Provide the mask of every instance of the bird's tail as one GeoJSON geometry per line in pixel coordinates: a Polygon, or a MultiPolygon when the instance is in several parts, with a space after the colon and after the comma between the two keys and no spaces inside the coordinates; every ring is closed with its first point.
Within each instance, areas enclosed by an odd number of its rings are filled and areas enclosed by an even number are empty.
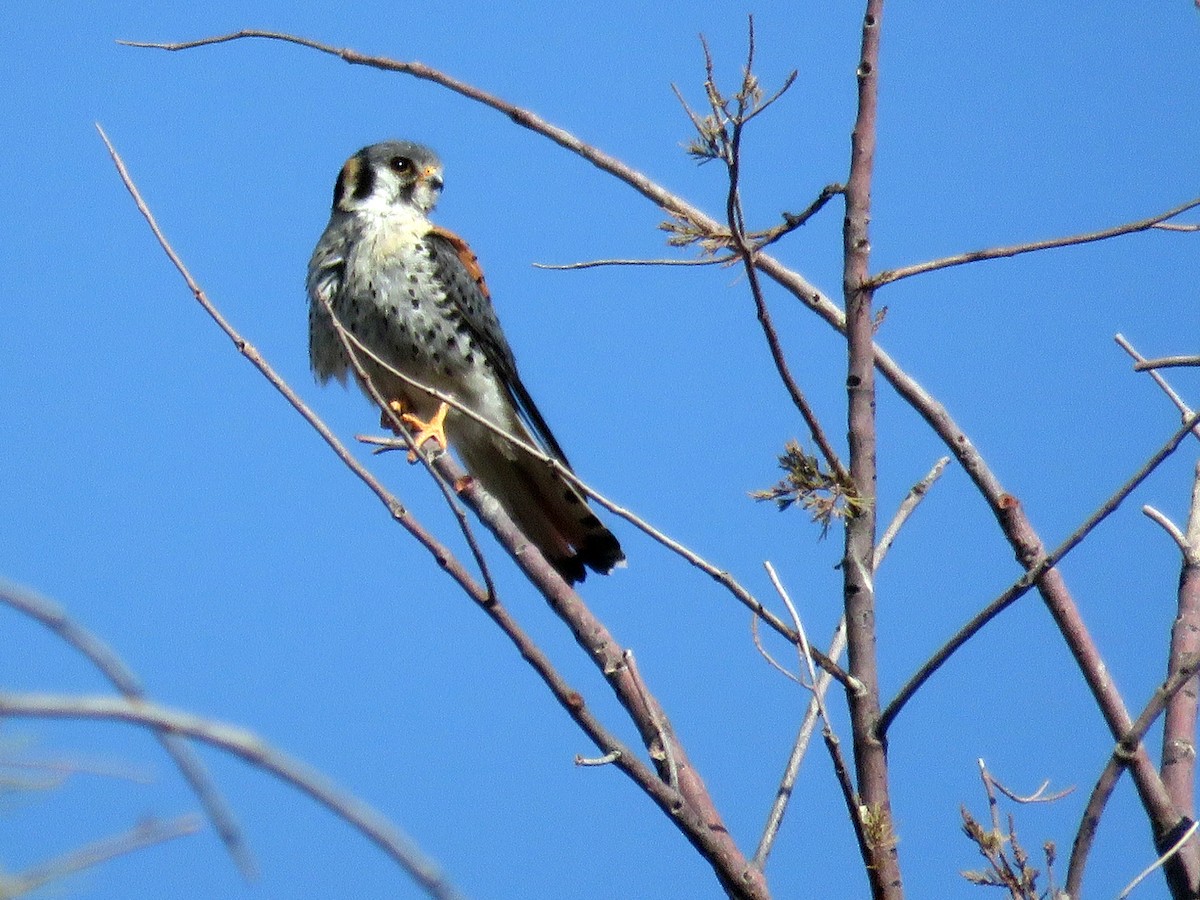
{"type": "Polygon", "coordinates": [[[565,580],[572,584],[584,580],[587,568],[605,575],[625,562],[625,557],[618,541],[591,510],[581,492],[554,469],[492,432],[461,444],[458,449],[466,467],[486,491],[498,500],[521,531],[541,552],[565,580]]]}

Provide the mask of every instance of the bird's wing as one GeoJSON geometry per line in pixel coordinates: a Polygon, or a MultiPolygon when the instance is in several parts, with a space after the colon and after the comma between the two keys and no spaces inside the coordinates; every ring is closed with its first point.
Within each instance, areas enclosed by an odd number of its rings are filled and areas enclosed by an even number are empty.
{"type": "Polygon", "coordinates": [[[310,362],[314,371],[322,381],[334,376],[343,382],[350,365],[325,304],[332,304],[342,289],[345,278],[347,253],[351,236],[346,228],[335,228],[332,221],[318,242],[308,267],[306,285],[309,298],[309,312],[310,362]]]}
{"type": "Polygon", "coordinates": [[[477,259],[465,241],[452,232],[435,226],[425,237],[433,252],[433,258],[439,281],[446,286],[448,297],[453,301],[476,342],[501,379],[516,409],[543,445],[569,467],[566,456],[518,375],[514,357],[496,315],[477,259]]]}

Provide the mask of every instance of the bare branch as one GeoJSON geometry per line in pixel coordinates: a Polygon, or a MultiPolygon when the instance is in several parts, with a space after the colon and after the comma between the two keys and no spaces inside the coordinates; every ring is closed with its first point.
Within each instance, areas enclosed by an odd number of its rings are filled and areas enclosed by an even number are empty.
{"type": "Polygon", "coordinates": [[[1166,864],[1173,856],[1179,852],[1200,826],[1200,822],[1193,822],[1166,853],[1162,854],[1158,859],[1135,877],[1121,892],[1117,897],[1117,900],[1125,900],[1132,892],[1137,885],[1156,870],[1166,864]]]}
{"type": "Polygon", "coordinates": [[[457,900],[460,896],[432,860],[426,857],[413,842],[383,816],[363,801],[344,791],[319,772],[275,749],[256,735],[233,726],[156,705],[143,700],[127,700],[108,697],[80,697],[0,692],[0,716],[73,719],[123,722],[190,737],[226,751],[292,785],[356,828],[399,864],[428,895],[443,900],[457,900]]]}
{"type": "Polygon", "coordinates": [[[127,855],[151,846],[196,833],[201,829],[202,819],[195,815],[185,815],[168,820],[146,819],[125,833],[94,842],[16,874],[0,876],[0,890],[5,898],[17,898],[33,892],[46,885],[121,856],[127,855]]]}
{"type": "MultiPolygon", "coordinates": [[[[1181,533],[1163,516],[1162,521],[1170,525],[1181,551],[1182,561],[1177,593],[1177,613],[1172,627],[1167,669],[1168,681],[1187,666],[1189,661],[1200,656],[1200,462],[1194,468],[1186,533],[1181,533]]],[[[1163,780],[1178,810],[1187,817],[1195,818],[1196,758],[1196,728],[1200,707],[1196,679],[1192,680],[1168,699],[1164,718],[1161,768],[1163,780]]]]}
{"type": "Polygon", "coordinates": [[[812,700],[817,706],[820,717],[826,724],[827,729],[832,727],[824,703],[823,696],[815,691],[817,677],[810,650],[810,646],[799,614],[788,593],[784,587],[773,565],[768,561],[764,561],[764,566],[772,583],[792,618],[795,627],[801,639],[797,649],[801,664],[805,666],[809,675],[809,686],[813,693],[812,700]]]}
{"type": "Polygon", "coordinates": [[[1143,219],[1096,231],[1070,236],[1003,247],[992,248],[973,251],[892,270],[885,270],[872,277],[869,283],[876,288],[913,276],[950,267],[983,260],[1012,257],[1021,254],[1094,242],[1143,231],[1158,227],[1168,220],[1200,206],[1200,198],[1196,198],[1159,214],[1143,219]]]}
{"type": "MultiPolygon", "coordinates": [[[[754,862],[760,869],[764,868],[792,794],[818,716],[819,708],[815,697],[810,702],[794,743],[754,856],[754,862]]],[[[875,550],[874,569],[878,569],[903,525],[927,494],[930,487],[941,475],[949,459],[944,457],[937,461],[929,473],[911,489],[899,506],[875,550]]],[[[846,637],[845,617],[843,613],[832,638],[826,655],[836,663],[845,649],[846,637]]],[[[827,671],[823,671],[811,689],[823,698],[832,678],[827,671]]],[[[826,743],[831,752],[840,751],[835,737],[833,743],[827,738],[826,743]]],[[[838,779],[845,789],[846,779],[838,779]]],[[[851,818],[857,822],[857,815],[854,811],[851,818]]]]}
{"type": "MultiPolygon", "coordinates": [[[[861,851],[866,852],[868,844],[861,819],[859,799],[848,776],[848,769],[837,737],[824,704],[824,695],[830,682],[830,676],[823,672],[819,681],[811,652],[799,614],[771,563],[766,561],[764,566],[772,583],[792,618],[794,626],[801,637],[800,652],[802,662],[809,674],[808,688],[813,692],[808,711],[787,766],[752,863],[760,869],[765,869],[766,860],[774,844],[804,756],[817,714],[824,723],[823,735],[861,851]]],[[[830,654],[835,657],[842,652],[836,635],[830,654]]],[[[838,635],[845,636],[844,619],[839,625],[838,635]]]]}
{"type": "Polygon", "coordinates": [[[911,488],[899,506],[896,513],[876,545],[873,563],[875,569],[878,569],[883,559],[898,535],[901,528],[935,482],[939,478],[950,461],[950,457],[944,456],[937,460],[929,473],[911,488]]]}
{"type": "MultiPolygon", "coordinates": [[[[1087,858],[1106,805],[1121,774],[1132,762],[1145,753],[1141,742],[1150,727],[1167,706],[1172,697],[1192,679],[1200,668],[1200,653],[1189,659],[1163,684],[1157,689],[1142,712],[1118,741],[1090,796],[1074,840],[1069,864],[1065,890],[1069,897],[1079,897],[1087,858]]],[[[1177,821],[1174,829],[1156,835],[1160,853],[1164,853],[1193,824],[1187,816],[1177,821]]]]}
{"type": "MultiPolygon", "coordinates": [[[[71,619],[59,605],[28,590],[0,579],[0,601],[43,625],[92,663],[115,688],[131,701],[146,700],[146,695],[138,679],[114,651],[98,637],[71,619]]],[[[175,735],[160,730],[156,736],[196,795],[224,845],[245,878],[252,881],[257,877],[258,868],[235,816],[199,758],[187,743],[175,735]]]]}
{"type": "MultiPolygon", "coordinates": [[[[118,41],[126,46],[178,51],[219,44],[241,39],[263,39],[295,44],[338,57],[350,64],[407,74],[418,79],[429,81],[500,112],[516,124],[541,135],[587,160],[600,169],[616,177],[668,212],[689,220],[699,211],[617,159],[587,144],[565,130],[548,123],[532,112],[517,106],[419,62],[406,62],[368,55],[285,33],[253,29],[246,29],[228,34],[177,43],[118,41]]],[[[701,213],[697,226],[716,228],[716,222],[701,213]]]]}
{"type": "Polygon", "coordinates": [[[1134,365],[1135,371],[1142,371],[1173,367],[1193,367],[1200,366],[1200,355],[1178,355],[1140,361],[1134,365]]]}
{"type": "Polygon", "coordinates": [[[806,683],[798,676],[776,660],[761,641],[758,627],[759,617],[752,615],[750,620],[752,640],[758,652],[769,665],[785,677],[804,687],[812,687],[812,683],[806,683]]]}
{"type": "Polygon", "coordinates": [[[598,758],[585,757],[579,754],[576,755],[574,761],[577,766],[587,767],[608,765],[616,761],[621,757],[621,750],[614,750],[598,758]]]}
{"type": "Polygon", "coordinates": [[[1044,792],[1049,785],[1049,779],[1044,780],[1032,794],[1026,795],[1020,795],[1006,786],[987,770],[983,760],[979,758],[978,763],[989,790],[993,787],[1013,802],[1024,805],[1042,803],[1052,803],[1064,798],[1074,792],[1075,788],[1071,786],[1048,795],[1044,792]]]}
{"type": "Polygon", "coordinates": [[[805,224],[834,197],[845,192],[845,186],[837,183],[831,183],[822,188],[817,197],[805,210],[798,214],[786,212],[782,213],[783,223],[765,231],[750,232],[747,236],[756,252],[774,243],[805,224]]]}
{"type": "Polygon", "coordinates": [[[538,269],[560,271],[576,270],[610,266],[699,266],[728,265],[740,259],[737,255],[727,255],[729,256],[697,259],[606,259],[586,261],[566,264],[554,264],[534,263],[533,266],[538,269]]]}
{"type": "Polygon", "coordinates": [[[877,133],[878,87],[883,0],[867,0],[863,21],[861,51],[857,69],[858,93],[857,111],[851,136],[850,167],[844,195],[846,207],[843,229],[843,286],[846,314],[849,475],[863,507],[846,521],[842,574],[850,674],[862,681],[865,691],[848,695],[860,810],[867,853],[863,859],[875,899],[904,896],[891,804],[887,754],[879,727],[880,699],[878,660],[876,650],[874,561],[877,520],[876,406],[873,285],[869,282],[871,190],[877,133]]]}
{"type": "Polygon", "coordinates": [[[668,775],[667,782],[673,790],[679,791],[679,766],[675,756],[674,743],[671,739],[666,726],[660,716],[662,711],[652,700],[637,668],[633,650],[627,649],[623,653],[624,661],[639,697],[649,713],[651,724],[657,734],[657,745],[650,746],[650,753],[652,757],[665,763],[668,775]]]}
{"type": "Polygon", "coordinates": [[[1190,554],[1192,550],[1184,533],[1164,514],[1152,506],[1144,505],[1141,510],[1146,516],[1157,523],[1164,529],[1185,555],[1190,554]]]}
{"type": "Polygon", "coordinates": [[[390,422],[393,431],[401,435],[408,449],[410,462],[419,459],[436,484],[455,518],[480,571],[489,602],[497,598],[496,588],[488,565],[464,511],[451,486],[432,463],[430,458],[420,451],[411,432],[401,416],[382,394],[364,367],[359,355],[361,353],[391,371],[396,371],[387,365],[372,351],[345,328],[338,317],[328,297],[321,297],[325,310],[356,375],[382,413],[390,422]]]}
{"type": "Polygon", "coordinates": [[[880,718],[880,730],[883,734],[909,699],[946,660],[993,618],[1022,596],[1079,544],[1090,532],[1106,518],[1169,456],[1173,453],[1193,428],[1200,424],[1200,412],[1192,416],[1157,452],[1062,543],[1052,552],[1034,561],[1023,575],[964,626],[923,665],[887,706],[880,718]]]}
{"type": "MultiPolygon", "coordinates": [[[[1161,374],[1150,368],[1150,376],[1166,394],[1180,412],[1183,420],[1191,416],[1192,411],[1189,405],[1178,395],[1161,374]]],[[[1124,336],[1118,333],[1114,338],[1115,342],[1125,350],[1135,361],[1135,370],[1137,370],[1136,364],[1148,361],[1131,344],[1124,336]]],[[[1195,431],[1196,436],[1200,440],[1200,424],[1195,431]]]]}
{"type": "MultiPolygon", "coordinates": [[[[837,481],[849,483],[848,475],[817,417],[793,377],[764,297],[754,259],[757,248],[751,246],[744,227],[744,213],[740,199],[741,135],[752,109],[758,108],[757,83],[752,73],[754,50],[753,21],[751,17],[748,53],[741,89],[731,98],[726,98],[715,84],[711,57],[705,45],[706,73],[705,87],[712,113],[702,120],[681,100],[699,134],[700,144],[707,149],[708,158],[718,158],[724,161],[727,169],[726,219],[730,244],[743,263],[758,318],[779,377],[797,409],[805,420],[813,439],[837,481]]],[[[814,212],[834,193],[830,188],[829,194],[814,205],[814,212]]]]}

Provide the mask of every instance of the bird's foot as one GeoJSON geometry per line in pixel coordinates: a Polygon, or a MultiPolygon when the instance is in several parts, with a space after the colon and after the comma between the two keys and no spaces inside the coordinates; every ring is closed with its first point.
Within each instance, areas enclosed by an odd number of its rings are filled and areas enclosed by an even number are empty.
{"type": "Polygon", "coordinates": [[[413,446],[408,455],[408,461],[413,464],[417,459],[417,452],[427,440],[435,440],[442,451],[448,447],[445,431],[445,420],[449,407],[447,403],[442,402],[434,416],[427,422],[410,413],[404,412],[401,404],[394,401],[391,405],[394,410],[399,413],[404,423],[415,429],[416,433],[413,437],[413,446]]]}

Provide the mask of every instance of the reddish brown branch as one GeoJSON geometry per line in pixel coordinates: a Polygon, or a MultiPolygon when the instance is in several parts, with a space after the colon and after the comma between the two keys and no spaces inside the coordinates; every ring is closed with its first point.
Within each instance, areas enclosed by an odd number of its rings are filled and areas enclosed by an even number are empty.
{"type": "MultiPolygon", "coordinates": [[[[1162,754],[1162,776],[1168,792],[1181,814],[1195,819],[1196,725],[1199,705],[1197,680],[1189,679],[1181,689],[1170,698],[1166,708],[1162,754]]],[[[1188,661],[1200,655],[1200,464],[1196,464],[1187,526],[1183,533],[1182,564],[1178,590],[1177,615],[1172,629],[1168,668],[1168,681],[1172,680],[1186,665],[1188,661]]]]}
{"type": "MultiPolygon", "coordinates": [[[[673,730],[668,717],[629,662],[628,653],[574,591],[504,515],[497,502],[480,489],[476,481],[461,478],[462,472],[447,454],[435,463],[447,479],[463,485],[461,496],[476,512],[538,589],[603,674],[636,725],[659,773],[652,785],[638,782],[670,817],[714,869],[719,880],[732,897],[765,898],[769,895],[762,873],[750,865],[726,829],[702,779],[673,730]]],[[[638,760],[625,752],[613,764],[625,768],[638,760]]],[[[598,744],[606,753],[619,747],[611,738],[598,744]]]]}
{"type": "Polygon", "coordinates": [[[850,674],[861,682],[864,690],[848,694],[862,833],[867,852],[864,860],[874,898],[900,898],[903,892],[891,804],[886,747],[878,730],[880,706],[875,614],[874,570],[877,500],[873,287],[868,283],[870,252],[869,232],[871,184],[875,149],[882,0],[868,0],[863,25],[861,55],[858,67],[858,109],[851,137],[850,173],[845,186],[844,255],[843,285],[846,312],[849,475],[860,504],[846,522],[843,584],[850,674]]]}
{"type": "MultiPolygon", "coordinates": [[[[1079,897],[1083,874],[1089,852],[1103,812],[1121,774],[1138,756],[1147,756],[1141,741],[1158,716],[1185,685],[1195,677],[1200,667],[1200,656],[1192,656],[1162,685],[1158,688],[1138,718],[1118,741],[1090,796],[1073,844],[1065,889],[1068,896],[1079,897]]],[[[1180,834],[1193,824],[1190,815],[1179,820],[1172,830],[1160,836],[1156,842],[1160,853],[1172,845],[1180,834]]]]}

